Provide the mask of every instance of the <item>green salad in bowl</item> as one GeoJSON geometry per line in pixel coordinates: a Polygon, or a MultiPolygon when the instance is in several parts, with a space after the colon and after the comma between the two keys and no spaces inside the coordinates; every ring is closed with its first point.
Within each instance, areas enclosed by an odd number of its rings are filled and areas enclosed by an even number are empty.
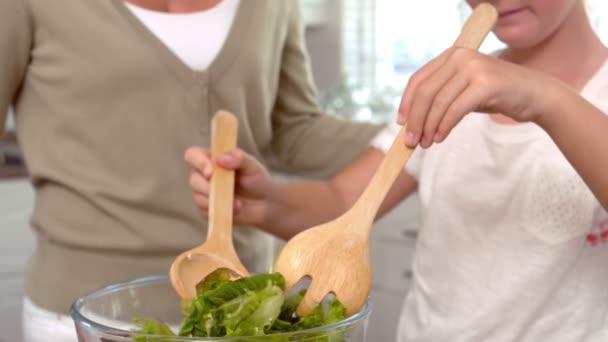
{"type": "MultiPolygon", "coordinates": [[[[197,288],[197,297],[192,300],[182,300],[182,306],[185,317],[181,324],[178,332],[174,333],[168,325],[153,318],[136,318],[135,322],[140,326],[133,331],[139,333],[174,336],[197,337],[252,336],[261,336],[279,333],[299,331],[330,325],[345,319],[345,309],[338,299],[329,299],[326,309],[321,303],[312,313],[299,318],[295,312],[306,290],[301,290],[289,296],[284,295],[284,277],[280,273],[259,274],[230,281],[230,271],[221,269],[208,276],[197,288]]],[[[144,337],[135,337],[134,341],[149,341],[144,337]]]]}
{"type": "Polygon", "coordinates": [[[71,310],[80,342],[107,342],[111,341],[152,342],[178,342],[193,341],[252,342],[257,341],[360,342],[365,341],[366,328],[371,310],[369,302],[359,313],[349,317],[345,317],[345,309],[338,298],[328,299],[306,316],[298,317],[295,312],[305,293],[305,289],[286,294],[284,277],[280,273],[258,274],[232,281],[228,270],[217,270],[198,285],[196,298],[189,300],[181,300],[172,287],[168,276],[148,276],[105,287],[75,301],[71,310]]]}

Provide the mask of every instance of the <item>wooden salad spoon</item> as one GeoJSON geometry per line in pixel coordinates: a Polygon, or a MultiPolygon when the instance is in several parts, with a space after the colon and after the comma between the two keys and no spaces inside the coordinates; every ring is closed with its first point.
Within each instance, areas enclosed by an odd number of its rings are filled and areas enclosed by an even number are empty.
{"type": "MultiPolygon", "coordinates": [[[[194,298],[196,294],[196,285],[214,271],[221,268],[230,270],[234,278],[249,276],[248,272],[241,262],[233,246],[232,235],[233,206],[235,175],[234,171],[218,167],[214,167],[210,183],[208,232],[206,241],[199,246],[184,252],[175,259],[170,269],[170,277],[173,287],[181,298],[194,298]]],[[[234,115],[225,111],[218,111],[212,119],[212,139],[211,150],[212,158],[220,154],[233,150],[237,144],[238,121],[234,115]]]]}
{"type": "MultiPolygon", "coordinates": [[[[406,126],[404,125],[367,187],[354,205],[337,219],[308,229],[295,236],[285,245],[276,262],[274,269],[285,277],[287,290],[291,288],[304,277],[311,276],[311,281],[307,291],[297,310],[298,315],[309,314],[329,293],[333,293],[344,305],[348,316],[357,313],[367,301],[372,283],[369,249],[370,232],[377,212],[386,195],[412,153],[414,149],[406,146],[404,140],[406,126]]],[[[454,45],[477,50],[498,19],[496,10],[491,4],[483,3],[476,7],[464,26],[454,45]]]]}

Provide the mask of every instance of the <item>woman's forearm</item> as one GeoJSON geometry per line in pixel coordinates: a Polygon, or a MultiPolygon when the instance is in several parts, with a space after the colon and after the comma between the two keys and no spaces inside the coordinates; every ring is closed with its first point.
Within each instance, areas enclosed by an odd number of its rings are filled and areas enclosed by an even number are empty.
{"type": "Polygon", "coordinates": [[[545,129],[588,186],[598,199],[603,207],[608,209],[608,116],[583,98],[579,94],[559,84],[547,97],[552,100],[551,110],[539,117],[538,124],[545,129]]]}
{"type": "MultiPolygon", "coordinates": [[[[350,208],[360,196],[384,158],[384,153],[374,148],[370,148],[329,182],[305,181],[274,183],[270,189],[265,218],[260,227],[281,238],[288,239],[303,230],[331,220],[342,214],[350,208]]],[[[389,211],[416,189],[417,183],[415,179],[404,171],[399,175],[379,209],[378,217],[389,211]]]]}
{"type": "Polygon", "coordinates": [[[262,228],[272,234],[284,239],[288,239],[305,229],[336,218],[348,208],[348,203],[329,182],[313,181],[288,181],[286,182],[278,182],[273,185],[268,203],[268,210],[262,228]]]}

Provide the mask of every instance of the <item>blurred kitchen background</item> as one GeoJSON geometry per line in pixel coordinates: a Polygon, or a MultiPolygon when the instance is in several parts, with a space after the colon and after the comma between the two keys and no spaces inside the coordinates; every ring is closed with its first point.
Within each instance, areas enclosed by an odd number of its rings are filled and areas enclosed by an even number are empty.
{"type": "MultiPolygon", "coordinates": [[[[463,0],[301,0],[307,26],[306,35],[321,103],[329,112],[356,120],[387,122],[394,119],[401,93],[410,75],[421,65],[451,45],[470,10],[463,0]]],[[[0,342],[20,341],[21,307],[23,268],[34,244],[28,221],[33,204],[33,192],[27,180],[13,132],[14,122],[10,116],[2,140],[2,157],[0,161],[0,292],[0,342]]],[[[378,222],[373,234],[371,250],[374,270],[374,286],[372,296],[374,311],[369,328],[369,341],[394,341],[399,311],[411,277],[410,264],[415,243],[419,219],[417,198],[413,197],[378,222]]],[[[604,41],[608,45],[608,0],[587,0],[593,24],[604,41]]],[[[493,36],[482,45],[482,51],[490,52],[502,46],[493,36]]]]}

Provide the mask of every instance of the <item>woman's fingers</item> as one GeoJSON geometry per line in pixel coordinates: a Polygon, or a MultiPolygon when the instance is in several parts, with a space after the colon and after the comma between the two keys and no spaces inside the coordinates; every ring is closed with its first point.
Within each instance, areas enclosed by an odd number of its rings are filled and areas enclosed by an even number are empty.
{"type": "Polygon", "coordinates": [[[205,177],[199,172],[197,170],[193,170],[190,175],[189,182],[192,191],[197,194],[208,196],[210,191],[210,186],[209,179],[205,177]]]}
{"type": "Polygon", "coordinates": [[[211,160],[211,153],[209,149],[200,147],[189,147],[184,154],[184,160],[194,169],[199,171],[203,175],[208,178],[210,177],[213,171],[213,164],[211,160]]]}
{"type": "Polygon", "coordinates": [[[193,195],[193,199],[196,206],[204,216],[208,216],[209,202],[209,197],[198,193],[194,193],[193,195]]]}
{"type": "Polygon", "coordinates": [[[203,217],[208,218],[209,214],[209,199],[211,188],[210,183],[212,179],[213,166],[236,171],[235,186],[235,196],[233,204],[233,215],[235,224],[258,225],[264,217],[268,209],[268,202],[265,197],[271,187],[271,177],[265,167],[254,157],[237,148],[221,155],[212,157],[209,149],[198,147],[192,147],[185,152],[184,159],[192,168],[189,179],[189,183],[193,196],[194,203],[203,217]]]}
{"type": "MultiPolygon", "coordinates": [[[[244,225],[254,225],[259,223],[264,214],[263,205],[254,200],[249,200],[239,197],[235,197],[233,208],[234,223],[244,225]]],[[[205,219],[209,219],[209,198],[200,194],[194,194],[193,197],[195,203],[200,213],[205,219]]]]}
{"type": "MultiPolygon", "coordinates": [[[[215,162],[220,166],[226,169],[248,173],[247,172],[257,171],[259,168],[258,164],[254,158],[244,152],[240,149],[237,148],[233,150],[215,157],[215,162]]],[[[186,150],[184,157],[185,161],[194,169],[197,170],[207,178],[211,176],[213,169],[213,161],[210,149],[199,147],[191,147],[186,150]]]]}
{"type": "Polygon", "coordinates": [[[264,211],[265,206],[262,201],[248,199],[240,197],[237,197],[235,200],[234,213],[235,223],[245,225],[257,225],[263,221],[264,217],[265,209],[264,211]]]}
{"type": "Polygon", "coordinates": [[[254,157],[250,155],[238,148],[229,152],[218,157],[216,160],[219,165],[226,168],[235,170],[242,176],[246,176],[256,174],[260,172],[264,168],[254,157]]]}
{"type": "MultiPolygon", "coordinates": [[[[193,171],[190,178],[190,184],[193,194],[193,199],[195,204],[203,216],[207,218],[208,217],[210,188],[209,183],[197,171],[193,171]]],[[[241,197],[235,197],[233,204],[234,217],[240,214],[242,210],[244,201],[241,197]]]]}

